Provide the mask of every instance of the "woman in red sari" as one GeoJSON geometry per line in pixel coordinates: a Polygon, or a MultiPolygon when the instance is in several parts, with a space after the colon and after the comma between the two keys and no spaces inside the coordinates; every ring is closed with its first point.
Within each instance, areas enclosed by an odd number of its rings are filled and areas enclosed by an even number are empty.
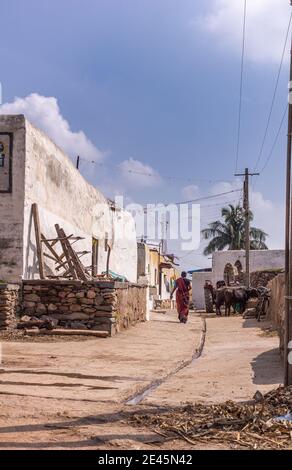
{"type": "Polygon", "coordinates": [[[178,315],[179,321],[182,323],[186,323],[188,318],[189,310],[189,305],[190,297],[189,292],[191,289],[191,284],[187,277],[186,272],[182,272],[180,278],[175,281],[174,287],[171,293],[171,300],[176,290],[176,299],[178,315]]]}

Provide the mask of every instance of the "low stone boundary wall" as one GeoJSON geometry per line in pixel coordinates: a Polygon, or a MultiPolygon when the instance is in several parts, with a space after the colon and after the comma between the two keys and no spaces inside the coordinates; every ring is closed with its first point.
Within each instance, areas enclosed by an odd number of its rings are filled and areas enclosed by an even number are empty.
{"type": "Polygon", "coordinates": [[[134,284],[105,281],[84,282],[80,281],[36,280],[36,281],[23,281],[23,296],[22,315],[39,318],[43,320],[52,320],[56,327],[106,331],[112,336],[119,331],[137,323],[146,320],[146,287],[134,284]]]}
{"type": "Polygon", "coordinates": [[[20,286],[13,284],[0,284],[0,330],[6,330],[15,328],[17,321],[17,315],[19,310],[20,298],[20,286]]]}

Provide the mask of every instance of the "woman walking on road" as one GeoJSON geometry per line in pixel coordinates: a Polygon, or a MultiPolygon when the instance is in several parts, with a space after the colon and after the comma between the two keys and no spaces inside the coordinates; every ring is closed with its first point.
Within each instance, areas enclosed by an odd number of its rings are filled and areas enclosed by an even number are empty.
{"type": "Polygon", "coordinates": [[[190,297],[189,292],[191,289],[191,284],[187,277],[186,272],[182,272],[180,278],[175,281],[174,287],[171,293],[171,300],[176,290],[176,299],[178,315],[179,321],[182,323],[186,323],[188,318],[189,310],[189,305],[190,297]]]}

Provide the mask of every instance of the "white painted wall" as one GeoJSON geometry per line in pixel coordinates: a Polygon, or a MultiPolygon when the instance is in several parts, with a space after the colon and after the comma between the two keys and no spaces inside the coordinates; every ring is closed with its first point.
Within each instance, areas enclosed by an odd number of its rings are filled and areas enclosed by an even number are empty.
{"type": "MultiPolygon", "coordinates": [[[[279,268],[283,268],[285,264],[285,254],[284,250],[252,250],[250,253],[250,272],[266,269],[279,268]]],[[[234,265],[238,259],[241,263],[244,271],[245,271],[245,251],[224,251],[220,252],[213,253],[212,264],[213,275],[212,279],[214,284],[218,281],[224,279],[224,269],[227,263],[231,263],[234,267],[234,265]]]]}
{"type": "MultiPolygon", "coordinates": [[[[38,203],[42,233],[48,238],[56,238],[55,224],[57,223],[64,229],[66,233],[84,237],[84,241],[79,241],[75,246],[78,251],[87,251],[91,253],[82,259],[85,265],[91,266],[92,237],[99,239],[99,252],[98,269],[99,273],[106,270],[107,253],[105,249],[105,238],[108,238],[112,246],[112,251],[110,261],[110,269],[126,277],[130,282],[137,282],[137,259],[136,236],[134,220],[130,214],[124,211],[112,211],[102,193],[89,184],[75,168],[71,161],[44,133],[37,129],[23,118],[18,118],[22,123],[22,134],[15,136],[18,146],[15,151],[15,161],[13,172],[14,185],[13,193],[10,199],[14,201],[14,205],[10,205],[10,212],[1,207],[1,215],[5,213],[10,222],[16,218],[19,225],[19,251],[22,255],[22,259],[18,261],[17,269],[10,273],[11,277],[7,280],[14,281],[16,275],[22,276],[27,279],[38,278],[34,232],[31,213],[31,207],[33,203],[38,203]]],[[[8,117],[9,128],[14,129],[17,117],[8,117]]],[[[50,261],[46,261],[48,271],[54,266],[50,261]]],[[[0,265],[0,278],[3,271],[2,265],[0,265]]]]}
{"type": "Polygon", "coordinates": [[[204,289],[205,281],[208,280],[212,281],[212,272],[201,272],[197,273],[193,273],[192,276],[192,300],[196,309],[205,309],[205,304],[204,289]]]}

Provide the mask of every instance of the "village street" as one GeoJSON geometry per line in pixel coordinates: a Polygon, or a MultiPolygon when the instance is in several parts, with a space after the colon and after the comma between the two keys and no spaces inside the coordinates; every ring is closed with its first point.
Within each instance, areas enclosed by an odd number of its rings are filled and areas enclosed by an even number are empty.
{"type": "Polygon", "coordinates": [[[2,346],[2,360],[0,380],[0,392],[2,396],[0,408],[0,449],[7,449],[162,449],[195,448],[183,441],[164,442],[162,438],[150,429],[138,429],[128,423],[131,413],[160,413],[184,403],[206,403],[221,402],[229,399],[241,402],[251,400],[256,391],[264,393],[278,386],[283,378],[278,350],[278,336],[263,333],[264,322],[260,326],[254,319],[244,320],[240,317],[220,318],[192,312],[188,325],[178,324],[175,312],[152,313],[150,322],[138,324],[112,338],[104,339],[63,340],[57,339],[17,342],[3,341],[2,346]],[[136,395],[137,401],[129,402],[136,395]]]}

